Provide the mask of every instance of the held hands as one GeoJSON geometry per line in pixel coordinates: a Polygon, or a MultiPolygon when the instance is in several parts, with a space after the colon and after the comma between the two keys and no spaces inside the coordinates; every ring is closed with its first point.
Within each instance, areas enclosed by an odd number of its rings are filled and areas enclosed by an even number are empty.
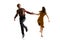
{"type": "Polygon", "coordinates": [[[31,12],[33,15],[40,15],[38,14],[31,12]]]}

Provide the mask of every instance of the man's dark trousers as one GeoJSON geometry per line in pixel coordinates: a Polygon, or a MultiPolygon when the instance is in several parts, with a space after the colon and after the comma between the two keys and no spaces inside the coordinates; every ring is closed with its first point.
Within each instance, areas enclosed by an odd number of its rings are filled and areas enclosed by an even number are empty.
{"type": "Polygon", "coordinates": [[[20,16],[19,20],[20,20],[21,31],[23,38],[24,36],[24,27],[27,33],[28,29],[27,28],[23,23],[25,20],[26,19],[25,16],[20,16]]]}

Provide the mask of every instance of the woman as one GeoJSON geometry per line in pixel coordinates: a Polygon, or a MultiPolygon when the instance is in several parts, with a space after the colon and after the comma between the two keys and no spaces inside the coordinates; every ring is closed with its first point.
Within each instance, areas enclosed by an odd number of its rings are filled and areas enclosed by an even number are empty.
{"type": "Polygon", "coordinates": [[[42,33],[43,31],[44,26],[44,22],[43,19],[46,14],[47,17],[49,22],[49,18],[47,14],[46,13],[45,7],[42,7],[42,10],[38,12],[40,13],[36,15],[39,15],[39,17],[37,21],[40,27],[41,37],[43,37],[42,33]]]}

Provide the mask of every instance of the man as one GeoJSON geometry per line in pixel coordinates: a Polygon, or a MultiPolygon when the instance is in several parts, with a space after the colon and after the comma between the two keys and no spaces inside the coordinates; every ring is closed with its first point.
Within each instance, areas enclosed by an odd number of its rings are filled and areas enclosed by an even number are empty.
{"type": "Polygon", "coordinates": [[[21,27],[22,36],[24,39],[24,27],[27,33],[28,30],[27,28],[23,23],[25,20],[25,12],[29,14],[35,14],[27,11],[23,8],[22,9],[20,4],[17,4],[18,9],[16,14],[14,18],[14,22],[16,18],[19,14],[19,19],[21,27]]]}

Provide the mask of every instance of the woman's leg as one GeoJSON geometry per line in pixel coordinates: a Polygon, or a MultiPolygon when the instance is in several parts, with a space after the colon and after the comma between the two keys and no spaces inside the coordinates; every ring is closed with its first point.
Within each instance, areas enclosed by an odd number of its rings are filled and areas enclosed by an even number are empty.
{"type": "Polygon", "coordinates": [[[43,37],[42,32],[43,34],[43,27],[40,27],[41,35],[41,37],[43,37]]]}
{"type": "Polygon", "coordinates": [[[41,37],[43,37],[43,33],[42,35],[44,26],[41,25],[40,29],[41,35],[41,37]]]}
{"type": "Polygon", "coordinates": [[[43,31],[44,26],[43,25],[43,21],[38,21],[38,23],[40,27],[41,37],[43,37],[42,33],[43,31]]]}

